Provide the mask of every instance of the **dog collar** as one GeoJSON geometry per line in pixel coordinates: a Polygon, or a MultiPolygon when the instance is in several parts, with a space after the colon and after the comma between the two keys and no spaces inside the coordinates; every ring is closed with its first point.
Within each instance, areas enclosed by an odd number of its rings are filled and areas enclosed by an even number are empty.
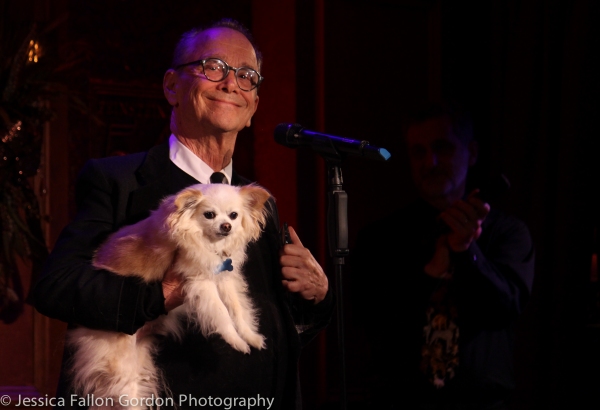
{"type": "Polygon", "coordinates": [[[222,262],[217,266],[215,270],[215,274],[219,274],[224,271],[233,271],[232,260],[231,258],[228,258],[222,262]]]}

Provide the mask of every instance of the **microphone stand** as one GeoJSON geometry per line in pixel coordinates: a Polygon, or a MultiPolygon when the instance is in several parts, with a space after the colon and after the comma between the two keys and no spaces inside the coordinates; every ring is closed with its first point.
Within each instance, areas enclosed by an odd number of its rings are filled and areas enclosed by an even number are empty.
{"type": "Polygon", "coordinates": [[[341,392],[340,396],[341,410],[346,410],[347,406],[344,321],[342,274],[345,258],[349,254],[348,243],[347,204],[348,200],[346,193],[342,188],[342,174],[340,166],[345,154],[360,155],[365,158],[385,161],[390,158],[390,154],[386,149],[372,146],[366,141],[356,141],[305,130],[301,125],[282,123],[275,128],[275,140],[282,145],[293,148],[302,145],[309,145],[325,159],[328,176],[328,203],[327,222],[329,251],[335,270],[338,341],[340,358],[341,378],[341,392]]]}
{"type": "Polygon", "coordinates": [[[344,320],[342,273],[345,262],[345,257],[349,254],[348,243],[347,200],[347,194],[342,188],[341,156],[337,152],[337,155],[330,155],[324,156],[328,174],[328,215],[327,219],[329,251],[334,265],[336,285],[337,326],[341,376],[341,392],[340,396],[341,410],[347,410],[346,372],[345,355],[344,320]]]}

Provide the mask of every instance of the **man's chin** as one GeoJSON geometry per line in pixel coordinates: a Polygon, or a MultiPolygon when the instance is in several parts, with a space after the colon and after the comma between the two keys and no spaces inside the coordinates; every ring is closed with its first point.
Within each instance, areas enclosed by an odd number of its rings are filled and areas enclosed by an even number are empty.
{"type": "Polygon", "coordinates": [[[425,183],[420,186],[419,192],[420,191],[422,196],[426,198],[442,198],[451,195],[453,188],[450,183],[425,183]]]}
{"type": "Polygon", "coordinates": [[[203,123],[202,127],[206,130],[210,130],[216,134],[222,134],[237,133],[246,127],[240,122],[239,118],[217,117],[203,123]]]}

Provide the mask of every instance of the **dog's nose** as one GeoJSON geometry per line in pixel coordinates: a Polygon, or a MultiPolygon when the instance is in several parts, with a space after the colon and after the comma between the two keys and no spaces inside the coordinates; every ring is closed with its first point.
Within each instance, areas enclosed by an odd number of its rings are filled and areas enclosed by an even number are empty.
{"type": "Polygon", "coordinates": [[[226,232],[226,233],[230,232],[231,228],[231,224],[229,223],[222,223],[220,227],[221,231],[226,232]]]}

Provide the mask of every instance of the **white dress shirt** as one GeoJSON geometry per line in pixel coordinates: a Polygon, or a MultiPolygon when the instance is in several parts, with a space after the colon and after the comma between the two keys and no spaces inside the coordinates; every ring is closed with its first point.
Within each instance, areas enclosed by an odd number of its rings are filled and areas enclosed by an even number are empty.
{"type": "MultiPolygon", "coordinates": [[[[170,160],[179,168],[200,182],[204,184],[210,183],[210,177],[215,171],[201,159],[197,156],[188,148],[183,144],[172,134],[169,138],[169,152],[170,160]]],[[[230,184],[232,176],[232,159],[224,169],[220,170],[227,178],[227,183],[230,184]]]]}

